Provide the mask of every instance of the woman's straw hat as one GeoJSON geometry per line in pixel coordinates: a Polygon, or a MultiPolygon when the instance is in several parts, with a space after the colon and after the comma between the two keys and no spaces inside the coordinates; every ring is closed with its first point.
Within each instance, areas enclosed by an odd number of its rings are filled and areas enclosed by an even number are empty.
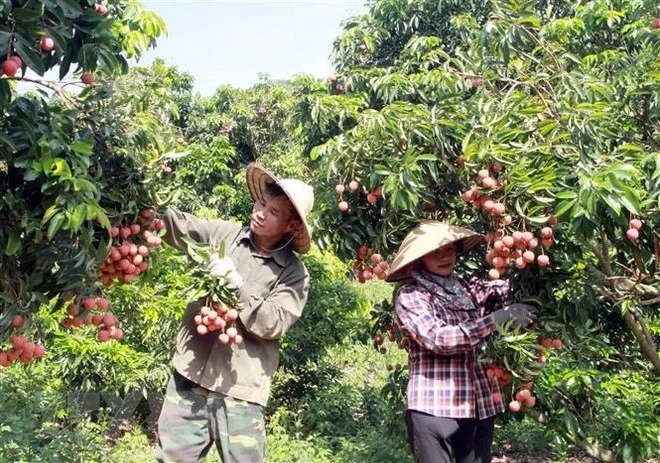
{"type": "Polygon", "coordinates": [[[248,190],[253,201],[257,201],[262,195],[268,184],[275,183],[279,185],[287,196],[297,212],[302,222],[303,226],[293,237],[293,248],[296,252],[304,254],[309,251],[311,238],[311,229],[306,219],[307,215],[311,212],[314,201],[314,195],[313,188],[309,185],[297,179],[279,179],[274,174],[256,163],[252,163],[247,166],[246,178],[248,190]]]}
{"type": "Polygon", "coordinates": [[[398,250],[391,265],[386,281],[392,282],[410,277],[412,269],[410,264],[425,255],[451,243],[460,242],[461,246],[459,252],[464,253],[485,241],[485,236],[465,228],[437,221],[423,220],[405,237],[398,250]]]}

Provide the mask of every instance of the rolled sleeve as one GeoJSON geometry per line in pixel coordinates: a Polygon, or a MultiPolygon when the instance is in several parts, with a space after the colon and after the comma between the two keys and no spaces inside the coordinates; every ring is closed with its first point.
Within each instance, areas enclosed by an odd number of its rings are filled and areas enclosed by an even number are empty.
{"type": "Polygon", "coordinates": [[[448,325],[446,321],[436,315],[438,311],[432,305],[430,293],[420,288],[412,288],[408,289],[402,288],[398,293],[395,304],[395,311],[400,328],[407,333],[419,344],[424,348],[441,355],[450,355],[471,350],[478,345],[489,335],[494,331],[495,327],[490,317],[484,317],[464,322],[457,325],[448,325]]]}
{"type": "Polygon", "coordinates": [[[297,265],[292,265],[290,271],[286,271],[280,280],[268,294],[264,296],[253,294],[242,295],[242,301],[244,305],[239,314],[240,320],[247,331],[253,335],[263,339],[276,339],[282,336],[300,317],[307,299],[310,282],[309,274],[302,263],[297,262],[297,265]]]}
{"type": "Polygon", "coordinates": [[[210,240],[211,231],[214,225],[211,220],[201,219],[190,214],[168,208],[163,216],[166,231],[162,238],[168,244],[181,251],[185,251],[186,247],[186,243],[180,238],[188,237],[196,241],[208,243],[210,240]]]}

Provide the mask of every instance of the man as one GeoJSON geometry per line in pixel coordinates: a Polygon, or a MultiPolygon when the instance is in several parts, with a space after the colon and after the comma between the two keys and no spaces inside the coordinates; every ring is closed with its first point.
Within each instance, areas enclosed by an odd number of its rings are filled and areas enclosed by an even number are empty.
{"type": "Polygon", "coordinates": [[[496,326],[512,321],[517,325],[528,326],[535,320],[535,308],[527,304],[518,303],[507,305],[508,285],[504,280],[485,281],[475,277],[463,278],[453,273],[458,258],[485,241],[484,236],[465,228],[434,221],[422,221],[404,239],[392,263],[387,281],[405,280],[396,293],[395,302],[395,322],[409,340],[409,375],[406,420],[409,444],[417,463],[490,463],[495,416],[504,410],[499,385],[487,376],[485,364],[478,361],[480,346],[495,330],[496,326]],[[487,302],[499,308],[487,314],[487,302]]]}
{"type": "Polygon", "coordinates": [[[200,308],[200,303],[192,303],[187,307],[177,339],[173,362],[175,370],[167,388],[159,422],[159,462],[195,462],[203,460],[214,442],[224,463],[257,463],[263,461],[265,450],[265,430],[264,409],[269,396],[271,381],[279,362],[279,339],[300,317],[308,295],[309,273],[293,252],[305,253],[309,250],[311,233],[306,218],[313,205],[313,188],[296,179],[280,179],[254,162],[247,167],[247,185],[254,204],[249,225],[244,227],[222,220],[204,220],[173,210],[168,210],[164,217],[167,232],[163,239],[177,249],[185,249],[184,236],[205,243],[226,243],[225,256],[231,259],[245,282],[240,287],[239,319],[237,325],[244,342],[221,344],[216,336],[198,335],[193,318],[200,308]]]}

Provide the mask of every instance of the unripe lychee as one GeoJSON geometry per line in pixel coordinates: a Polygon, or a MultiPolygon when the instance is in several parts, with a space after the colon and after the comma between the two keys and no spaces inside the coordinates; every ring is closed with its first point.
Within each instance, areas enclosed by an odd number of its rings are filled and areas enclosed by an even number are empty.
{"type": "Polygon", "coordinates": [[[345,186],[342,184],[337,184],[335,187],[335,192],[338,194],[342,194],[345,190],[345,186]]]}
{"type": "Polygon", "coordinates": [[[341,201],[338,205],[338,209],[342,212],[346,212],[349,208],[349,206],[347,202],[345,201],[341,201]]]}
{"type": "Polygon", "coordinates": [[[359,187],[359,183],[355,180],[354,180],[349,183],[349,189],[353,192],[357,191],[359,187]]]}

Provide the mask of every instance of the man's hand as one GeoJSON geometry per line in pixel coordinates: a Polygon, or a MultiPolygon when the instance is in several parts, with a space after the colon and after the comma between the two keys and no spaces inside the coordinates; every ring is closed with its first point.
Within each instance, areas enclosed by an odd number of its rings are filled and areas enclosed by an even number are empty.
{"type": "Polygon", "coordinates": [[[514,303],[494,312],[490,315],[496,325],[500,326],[512,320],[520,326],[526,327],[532,324],[536,319],[536,308],[530,304],[520,303],[514,303]]]}

